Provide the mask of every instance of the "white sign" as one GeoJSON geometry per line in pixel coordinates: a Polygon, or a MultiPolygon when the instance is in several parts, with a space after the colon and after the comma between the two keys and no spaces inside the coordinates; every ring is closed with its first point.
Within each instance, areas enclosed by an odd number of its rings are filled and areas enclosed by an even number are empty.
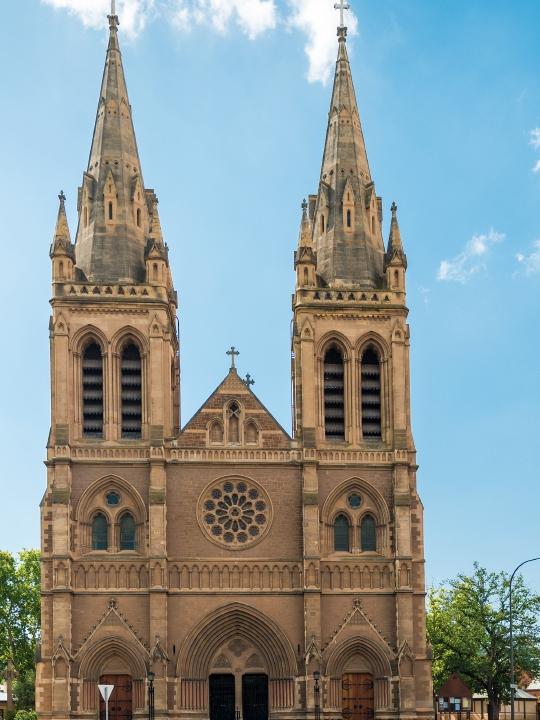
{"type": "Polygon", "coordinates": [[[113,685],[103,685],[99,684],[98,687],[104,701],[107,703],[112,694],[113,691],[115,686],[113,685]]]}

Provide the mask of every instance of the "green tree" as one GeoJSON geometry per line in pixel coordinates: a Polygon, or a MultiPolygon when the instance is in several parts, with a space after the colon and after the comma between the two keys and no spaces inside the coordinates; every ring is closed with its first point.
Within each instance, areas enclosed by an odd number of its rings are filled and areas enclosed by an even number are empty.
{"type": "MultiPolygon", "coordinates": [[[[28,674],[34,672],[36,644],[39,640],[40,622],[40,556],[38,550],[23,550],[16,556],[8,552],[0,551],[0,669],[6,668],[8,660],[11,658],[21,686],[28,682],[28,674]]],[[[29,697],[26,691],[25,698],[29,697]]]]}
{"type": "MultiPolygon", "coordinates": [[[[509,576],[506,572],[490,573],[475,562],[473,575],[469,576],[461,574],[446,586],[430,589],[427,622],[428,635],[433,649],[433,670],[434,684],[437,689],[454,672],[458,672],[474,692],[486,692],[489,703],[489,720],[497,720],[501,703],[509,702],[511,675],[509,629],[509,576]]],[[[521,576],[516,576],[513,585],[514,657],[517,677],[522,671],[534,676],[540,675],[540,597],[527,588],[521,576]]]]}

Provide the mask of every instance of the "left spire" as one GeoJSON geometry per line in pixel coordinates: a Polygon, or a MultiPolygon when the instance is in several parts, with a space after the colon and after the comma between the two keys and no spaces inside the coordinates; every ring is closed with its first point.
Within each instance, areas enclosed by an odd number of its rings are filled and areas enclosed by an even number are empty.
{"type": "Polygon", "coordinates": [[[88,165],[79,194],[79,223],[76,241],[77,266],[88,279],[98,282],[143,282],[145,277],[145,265],[144,252],[150,224],[150,210],[144,185],[118,37],[119,18],[116,14],[116,3],[112,0],[109,18],[109,39],[88,165]]]}

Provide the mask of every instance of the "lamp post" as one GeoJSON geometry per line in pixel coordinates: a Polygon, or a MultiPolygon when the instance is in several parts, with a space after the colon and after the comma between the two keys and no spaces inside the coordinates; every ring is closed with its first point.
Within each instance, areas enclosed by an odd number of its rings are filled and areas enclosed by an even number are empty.
{"type": "Polygon", "coordinates": [[[510,577],[509,588],[509,609],[510,647],[510,656],[511,672],[510,695],[511,720],[515,720],[515,709],[514,705],[515,693],[517,686],[515,682],[514,653],[513,624],[512,593],[512,583],[517,572],[523,565],[540,560],[540,557],[536,557],[522,562],[515,568],[510,577]]]}
{"type": "Polygon", "coordinates": [[[154,694],[154,685],[155,673],[149,669],[147,673],[148,687],[148,720],[154,720],[155,713],[154,694]]]}
{"type": "Polygon", "coordinates": [[[314,687],[314,700],[315,716],[315,720],[320,720],[320,671],[313,671],[314,687]]]}

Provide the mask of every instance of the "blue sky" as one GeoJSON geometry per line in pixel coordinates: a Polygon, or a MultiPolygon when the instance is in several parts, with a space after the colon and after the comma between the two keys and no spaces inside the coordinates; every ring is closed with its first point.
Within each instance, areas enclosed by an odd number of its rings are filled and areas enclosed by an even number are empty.
{"type": "MultiPolygon", "coordinates": [[[[396,200],[409,263],[408,281],[412,346],[413,419],[420,466],[419,486],[426,510],[427,578],[431,583],[470,569],[474,559],[493,569],[510,569],[524,558],[540,554],[538,526],[539,367],[540,219],[540,81],[540,4],[535,0],[438,0],[355,0],[349,49],[372,172],[385,204],[386,232],[391,201],[396,200]]],[[[239,368],[256,378],[255,391],[283,424],[290,428],[290,299],[294,283],[292,255],[297,239],[302,198],[317,188],[330,92],[326,79],[335,51],[334,0],[125,0],[118,0],[123,54],[146,186],[155,188],[181,303],[182,419],[185,423],[227,372],[226,349],[233,343],[240,349],[239,368]]],[[[0,206],[3,223],[3,279],[1,291],[5,345],[0,357],[1,547],[12,550],[39,544],[37,507],[45,487],[44,457],[49,421],[48,329],[50,285],[49,250],[61,187],[66,192],[72,232],[75,228],[76,194],[88,154],[106,48],[100,0],[21,0],[3,4],[0,44],[3,78],[0,88],[2,164],[0,206]]],[[[540,563],[526,571],[528,580],[540,592],[540,563]]]]}

